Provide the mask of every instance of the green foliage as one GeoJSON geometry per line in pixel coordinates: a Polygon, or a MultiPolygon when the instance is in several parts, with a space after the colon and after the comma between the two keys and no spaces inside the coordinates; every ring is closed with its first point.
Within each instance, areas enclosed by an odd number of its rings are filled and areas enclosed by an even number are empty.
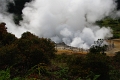
{"type": "Polygon", "coordinates": [[[7,68],[5,72],[5,70],[1,70],[0,73],[0,80],[9,80],[10,78],[10,70],[8,69],[7,68]]]}
{"type": "Polygon", "coordinates": [[[68,67],[60,67],[60,70],[53,73],[57,76],[58,79],[67,80],[69,79],[68,71],[69,71],[68,67]]]}
{"type": "Polygon", "coordinates": [[[11,78],[10,73],[10,68],[5,69],[7,70],[0,70],[0,80],[27,80],[27,79],[19,77],[11,78]]]}

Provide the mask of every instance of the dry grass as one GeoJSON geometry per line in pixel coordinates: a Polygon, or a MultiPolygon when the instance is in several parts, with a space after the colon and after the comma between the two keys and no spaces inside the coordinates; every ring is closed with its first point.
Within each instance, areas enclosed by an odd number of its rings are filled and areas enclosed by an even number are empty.
{"type": "MultiPolygon", "coordinates": [[[[120,39],[114,39],[112,40],[111,41],[112,42],[114,42],[115,47],[114,48],[109,50],[110,51],[106,51],[106,54],[109,56],[114,56],[116,52],[120,51],[120,39]]],[[[58,49],[56,53],[57,54],[61,54],[65,53],[69,55],[74,54],[87,54],[87,52],[85,51],[81,52],[83,51],[75,51],[63,49],[58,49]]],[[[110,41],[109,41],[106,42],[110,43],[110,41]]]]}
{"type": "Polygon", "coordinates": [[[63,49],[64,50],[58,49],[56,53],[57,54],[61,54],[65,53],[69,55],[74,54],[87,54],[87,52],[85,51],[81,52],[83,51],[75,51],[63,49]]]}

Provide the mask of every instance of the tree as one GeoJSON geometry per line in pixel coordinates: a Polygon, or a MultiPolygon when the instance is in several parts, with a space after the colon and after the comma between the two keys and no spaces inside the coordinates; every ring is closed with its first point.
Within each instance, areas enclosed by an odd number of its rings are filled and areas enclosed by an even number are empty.
{"type": "Polygon", "coordinates": [[[16,40],[18,39],[15,37],[16,36],[12,34],[7,32],[7,27],[5,25],[7,24],[3,22],[4,23],[0,23],[0,46],[8,45],[12,43],[16,40]]]}
{"type": "Polygon", "coordinates": [[[29,32],[27,32],[23,33],[21,38],[17,39],[13,34],[7,32],[6,27],[5,29],[5,25],[1,24],[0,25],[1,30],[0,33],[1,31],[0,37],[1,35],[0,42],[0,69],[5,69],[7,67],[14,66],[12,67],[13,73],[11,73],[15,75],[14,73],[18,74],[25,75],[26,71],[30,69],[32,67],[40,63],[43,63],[48,65],[49,63],[50,65],[50,59],[54,58],[56,50],[55,49],[55,43],[49,39],[45,38],[40,38],[37,36],[29,32]],[[17,72],[13,72],[15,71],[14,69],[18,70],[17,72]],[[2,29],[1,27],[2,25],[2,29]]]}
{"type": "Polygon", "coordinates": [[[103,39],[99,39],[96,41],[94,41],[94,45],[92,47],[91,45],[90,52],[91,53],[98,53],[101,54],[99,53],[105,54],[106,48],[107,50],[107,45],[103,43],[105,41],[103,39]]]}
{"type": "Polygon", "coordinates": [[[2,22],[1,24],[0,22],[0,35],[5,34],[3,33],[7,33],[7,28],[5,27],[6,23],[2,22]]]}

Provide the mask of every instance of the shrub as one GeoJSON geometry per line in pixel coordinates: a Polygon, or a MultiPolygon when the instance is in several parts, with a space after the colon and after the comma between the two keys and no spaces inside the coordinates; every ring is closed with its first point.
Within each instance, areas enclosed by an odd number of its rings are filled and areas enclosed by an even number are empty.
{"type": "Polygon", "coordinates": [[[84,65],[86,65],[83,67],[87,68],[91,69],[89,70],[92,71],[94,74],[99,75],[101,76],[97,79],[100,80],[109,80],[109,64],[108,57],[104,55],[100,54],[89,54],[91,53],[87,54],[86,58],[85,59],[84,65]]]}
{"type": "Polygon", "coordinates": [[[22,34],[22,37],[16,40],[14,40],[15,37],[10,34],[9,34],[3,39],[5,43],[8,43],[8,45],[2,46],[0,49],[0,65],[1,69],[5,68],[9,66],[13,66],[11,70],[13,70],[12,74],[14,74],[11,76],[17,75],[15,74],[23,75],[25,74],[27,70],[28,70],[32,67],[40,63],[50,64],[50,59],[54,58],[55,54],[55,50],[56,51],[54,47],[55,47],[54,43],[49,39],[43,38],[39,38],[31,33],[30,32],[26,32],[22,34]],[[13,42],[8,42],[8,40],[13,40],[13,42]]]}
{"type": "Polygon", "coordinates": [[[0,65],[1,69],[3,69],[7,67],[8,66],[10,66],[16,63],[15,57],[16,59],[16,54],[18,51],[16,45],[12,44],[11,45],[7,45],[0,48],[0,65]]]}
{"type": "Polygon", "coordinates": [[[83,80],[86,76],[87,78],[87,76],[89,73],[89,69],[85,69],[84,66],[84,58],[79,56],[75,56],[71,57],[71,58],[68,62],[69,69],[70,75],[71,76],[74,78],[75,76],[76,78],[81,77],[83,80]]]}

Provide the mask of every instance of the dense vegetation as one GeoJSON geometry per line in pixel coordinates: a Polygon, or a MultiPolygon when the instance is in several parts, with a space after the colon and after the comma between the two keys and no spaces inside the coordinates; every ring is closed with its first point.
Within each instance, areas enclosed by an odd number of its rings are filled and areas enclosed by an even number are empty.
{"type": "Polygon", "coordinates": [[[26,32],[22,34],[21,38],[19,38],[19,39],[15,37],[16,36],[12,34],[7,32],[7,28],[5,27],[5,23],[1,23],[0,26],[0,69],[4,69],[3,70],[11,66],[12,66],[11,71],[12,69],[11,75],[12,73],[13,77],[17,74],[18,76],[18,74],[22,76],[23,75],[25,75],[27,70],[32,69],[30,68],[40,63],[43,63],[48,65],[49,63],[50,65],[50,60],[48,60],[54,58],[55,54],[56,51],[54,47],[55,47],[54,41],[53,43],[50,39],[43,38],[39,38],[31,33],[30,32],[26,32]]]}
{"type": "MultiPolygon", "coordinates": [[[[44,38],[40,38],[37,36],[29,32],[26,32],[22,34],[21,38],[16,38],[15,35],[7,32],[7,28],[5,27],[5,23],[1,23],[0,26],[0,80],[27,80],[25,79],[32,80],[77,80],[119,80],[120,78],[120,52],[115,53],[117,54],[117,55],[113,57],[109,57],[105,55],[104,50],[105,52],[105,47],[98,46],[96,49],[96,47],[92,47],[89,53],[85,55],[77,54],[68,55],[64,53],[59,55],[55,54],[56,50],[55,49],[55,44],[49,39],[44,38]]],[[[99,39],[100,43],[102,39],[99,39]]]]}

